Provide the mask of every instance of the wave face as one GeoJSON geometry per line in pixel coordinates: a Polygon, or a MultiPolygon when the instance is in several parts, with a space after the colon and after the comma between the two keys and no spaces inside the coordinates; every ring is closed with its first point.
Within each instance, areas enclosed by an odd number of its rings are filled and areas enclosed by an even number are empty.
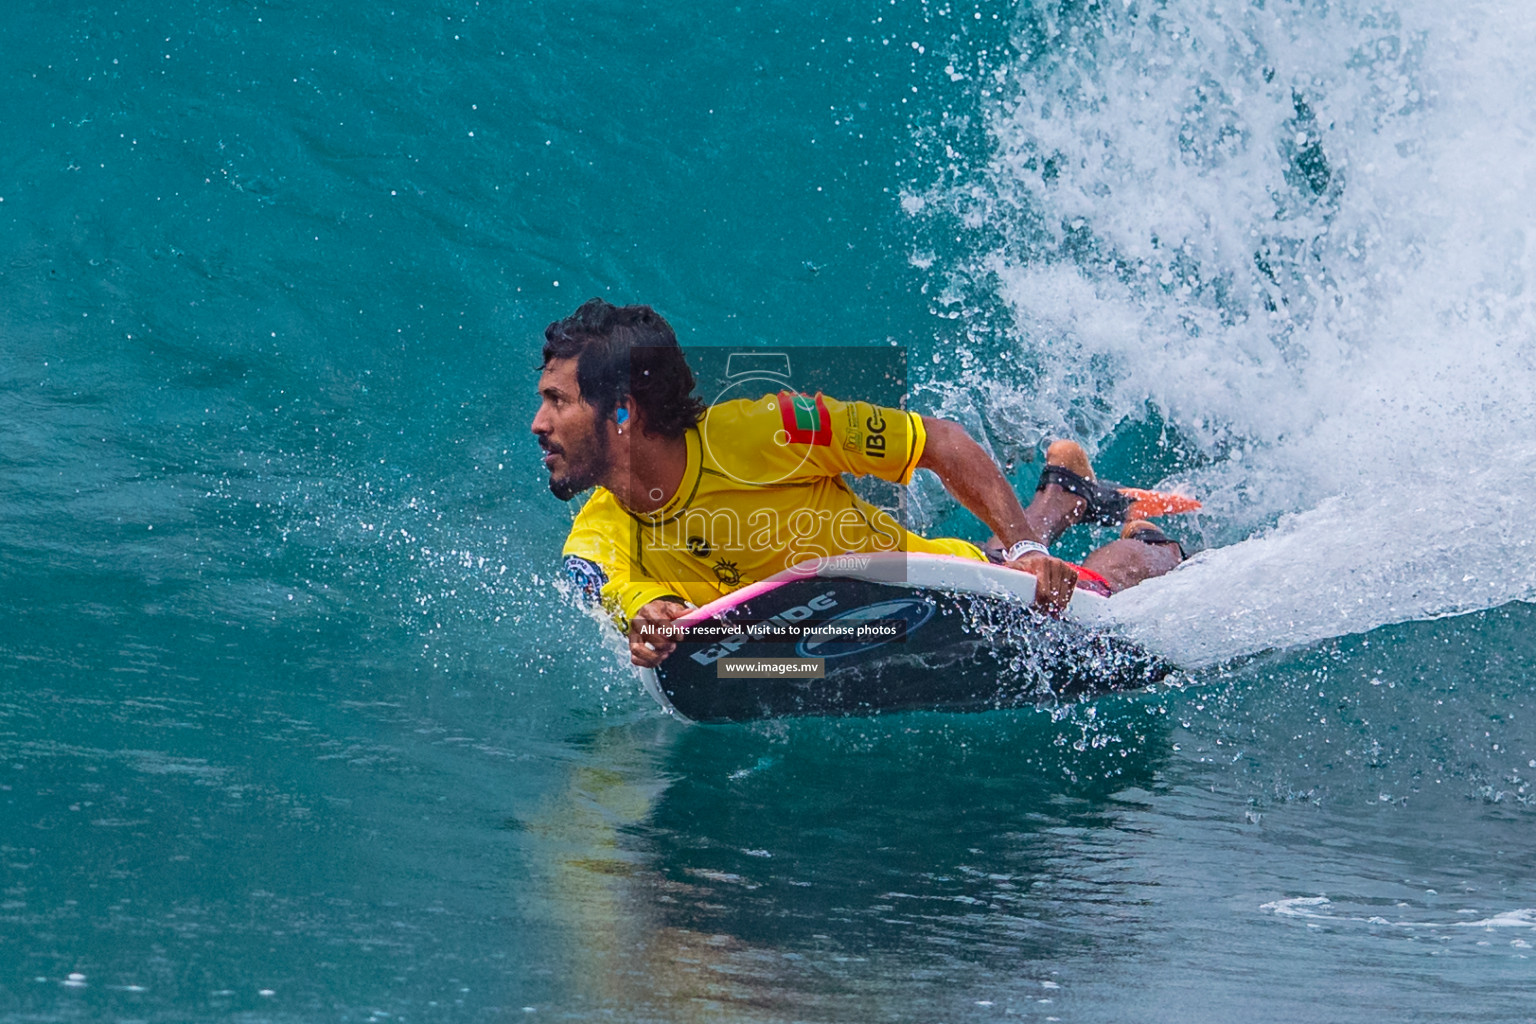
{"type": "Polygon", "coordinates": [[[986,165],[908,197],[908,205],[970,239],[970,254],[955,265],[942,300],[974,319],[989,304],[1003,308],[1007,344],[989,343],[987,358],[1017,360],[1020,383],[970,382],[1026,439],[1059,432],[1102,445],[1125,423],[1155,416],[1198,452],[1165,482],[1191,486],[1206,502],[1198,533],[1217,549],[1117,602],[1127,625],[1188,662],[1203,663],[1412,619],[1483,609],[1536,596],[1536,550],[1521,512],[1536,465],[1536,412],[1526,398],[1536,381],[1536,323],[1532,302],[1533,243],[1526,223],[1536,192],[1532,71],[1525,60],[1536,31],[1523,13],[1499,6],[1224,3],[1204,5],[1042,3],[1025,12],[1013,38],[1017,58],[996,64],[987,128],[994,146],[986,165]]]}

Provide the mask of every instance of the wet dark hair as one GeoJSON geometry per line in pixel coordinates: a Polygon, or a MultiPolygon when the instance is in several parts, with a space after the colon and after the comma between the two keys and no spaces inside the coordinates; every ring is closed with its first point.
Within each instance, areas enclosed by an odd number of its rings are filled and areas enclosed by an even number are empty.
{"type": "Polygon", "coordinates": [[[693,393],[696,382],[668,322],[646,304],[617,307],[598,297],[583,303],[572,315],[550,324],[545,331],[543,367],[558,359],[577,358],[577,381],[582,399],[595,408],[600,419],[611,416],[625,395],[632,397],[640,413],[641,424],[646,433],[672,438],[681,437],[704,413],[705,406],[693,393]]]}

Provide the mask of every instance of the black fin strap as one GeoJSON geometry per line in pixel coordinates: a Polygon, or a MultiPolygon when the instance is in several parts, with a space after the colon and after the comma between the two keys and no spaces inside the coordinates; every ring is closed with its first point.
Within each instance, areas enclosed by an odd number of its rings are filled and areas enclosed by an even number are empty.
{"type": "Polygon", "coordinates": [[[1049,464],[1044,467],[1037,488],[1037,492],[1052,484],[1083,499],[1087,504],[1083,521],[1109,526],[1120,525],[1125,521],[1125,515],[1132,503],[1132,499],[1118,490],[1114,484],[1087,479],[1064,467],[1049,464]]]}
{"type": "Polygon", "coordinates": [[[1188,555],[1181,543],[1169,537],[1156,527],[1150,525],[1137,530],[1128,537],[1124,538],[1148,544],[1159,545],[1174,545],[1178,550],[1181,562],[1187,559],[1188,555]]]}

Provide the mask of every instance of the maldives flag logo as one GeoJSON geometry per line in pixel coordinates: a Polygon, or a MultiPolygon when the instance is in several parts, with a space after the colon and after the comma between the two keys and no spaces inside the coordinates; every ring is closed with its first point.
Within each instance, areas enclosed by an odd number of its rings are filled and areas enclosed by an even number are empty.
{"type": "Polygon", "coordinates": [[[784,429],[788,436],[788,443],[828,446],[832,443],[830,416],[819,392],[815,397],[781,392],[779,396],[779,406],[784,429]]]}

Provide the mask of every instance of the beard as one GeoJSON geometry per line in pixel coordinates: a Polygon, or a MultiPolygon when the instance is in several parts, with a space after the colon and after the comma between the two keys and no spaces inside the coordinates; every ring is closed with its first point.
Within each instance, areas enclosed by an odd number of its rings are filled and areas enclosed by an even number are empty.
{"type": "Polygon", "coordinates": [[[573,459],[565,448],[553,449],[566,458],[567,470],[563,476],[557,476],[551,471],[549,486],[551,493],[560,500],[567,501],[598,484],[608,470],[610,461],[608,438],[600,428],[593,432],[591,444],[584,453],[578,453],[578,457],[573,459]]]}

